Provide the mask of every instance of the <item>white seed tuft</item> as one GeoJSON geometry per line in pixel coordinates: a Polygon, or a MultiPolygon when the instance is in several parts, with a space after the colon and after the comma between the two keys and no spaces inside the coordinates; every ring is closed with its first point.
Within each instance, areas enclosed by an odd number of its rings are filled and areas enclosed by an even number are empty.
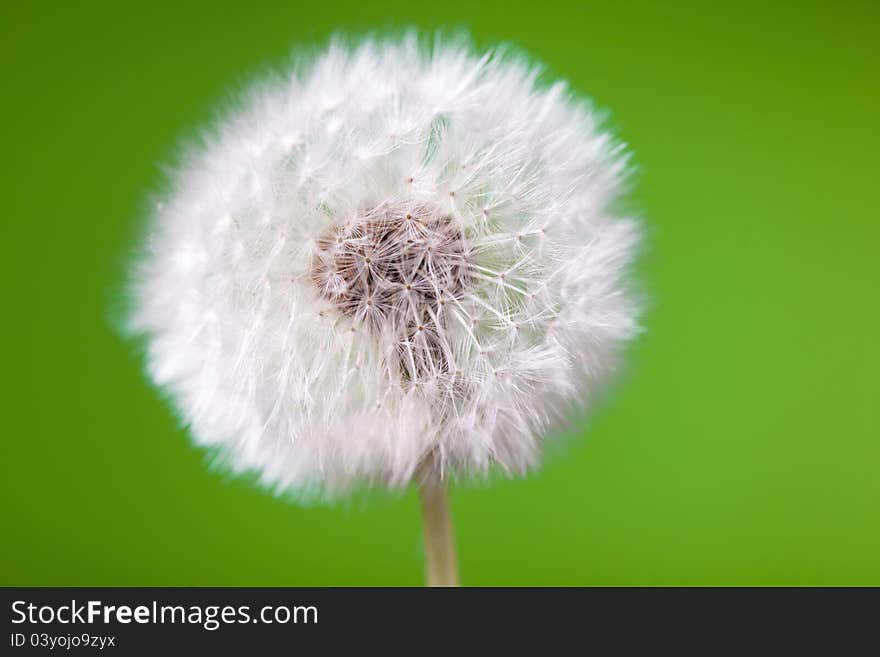
{"type": "Polygon", "coordinates": [[[292,74],[253,93],[178,170],[172,192],[156,209],[147,255],[138,263],[131,327],[147,337],[149,374],[169,392],[199,445],[217,446],[236,470],[257,470],[263,483],[278,490],[341,492],[360,481],[405,486],[428,457],[439,473],[479,474],[494,464],[516,474],[536,464],[545,432],[574,407],[585,405],[612,367],[621,346],[637,332],[637,308],[629,288],[629,270],[639,236],[636,222],[613,215],[625,172],[625,158],[584,102],[571,97],[560,82],[546,89],[536,84],[536,70],[514,58],[494,54],[478,57],[458,43],[424,48],[411,36],[401,41],[367,41],[353,50],[337,43],[292,74]]]}

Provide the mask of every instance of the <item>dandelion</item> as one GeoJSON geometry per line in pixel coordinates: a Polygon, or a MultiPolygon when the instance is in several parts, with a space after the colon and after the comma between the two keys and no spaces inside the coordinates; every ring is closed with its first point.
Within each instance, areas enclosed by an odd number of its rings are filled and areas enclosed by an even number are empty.
{"type": "Polygon", "coordinates": [[[540,85],[536,68],[499,50],[479,57],[458,41],[427,46],[411,35],[401,40],[368,40],[351,49],[338,41],[288,75],[260,85],[184,160],[153,220],[148,245],[136,268],[131,328],[146,339],[148,372],[155,383],[168,391],[197,444],[217,447],[234,471],[257,471],[262,484],[277,491],[334,497],[361,483],[400,488],[417,482],[422,490],[429,582],[449,585],[457,580],[446,492],[447,479],[485,473],[493,466],[513,475],[536,465],[547,430],[589,399],[612,368],[622,345],[637,332],[637,308],[629,288],[629,270],[639,235],[638,224],[613,212],[623,189],[627,160],[618,143],[598,127],[596,115],[561,82],[540,85]]]}

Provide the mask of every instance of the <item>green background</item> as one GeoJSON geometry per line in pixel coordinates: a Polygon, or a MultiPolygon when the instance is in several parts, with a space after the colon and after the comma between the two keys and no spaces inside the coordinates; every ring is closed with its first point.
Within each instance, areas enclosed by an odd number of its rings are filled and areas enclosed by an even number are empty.
{"type": "Polygon", "coordinates": [[[549,452],[543,469],[524,479],[459,486],[453,496],[463,582],[470,585],[543,584],[880,584],[880,432],[878,428],[878,129],[880,4],[873,2],[773,3],[620,2],[563,4],[356,2],[158,4],[144,6],[5,3],[0,20],[3,256],[2,321],[2,585],[415,585],[422,582],[420,525],[416,495],[369,494],[336,506],[302,508],[258,491],[251,482],[212,471],[144,377],[135,348],[112,327],[128,251],[137,239],[150,192],[162,186],[161,163],[173,162],[178,144],[254,74],[283,63],[294,45],[320,43],[336,29],[468,27],[479,46],[511,40],[612,113],[611,125],[632,147],[640,167],[634,199],[649,224],[649,249],[640,269],[652,299],[644,338],[631,350],[628,369],[589,423],[549,452]]]}

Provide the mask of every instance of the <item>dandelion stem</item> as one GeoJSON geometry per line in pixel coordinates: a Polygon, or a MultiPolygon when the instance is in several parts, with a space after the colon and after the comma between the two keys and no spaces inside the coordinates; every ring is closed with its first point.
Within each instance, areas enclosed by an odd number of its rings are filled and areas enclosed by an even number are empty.
{"type": "Polygon", "coordinates": [[[450,587],[459,586],[459,581],[455,546],[449,501],[447,481],[434,476],[423,479],[419,485],[419,490],[423,523],[426,564],[426,579],[428,587],[450,587]]]}

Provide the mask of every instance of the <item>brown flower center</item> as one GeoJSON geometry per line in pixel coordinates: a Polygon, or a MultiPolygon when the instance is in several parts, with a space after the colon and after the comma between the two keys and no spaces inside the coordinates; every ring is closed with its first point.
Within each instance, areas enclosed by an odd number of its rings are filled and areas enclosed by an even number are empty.
{"type": "Polygon", "coordinates": [[[445,336],[446,316],[467,286],[469,279],[464,236],[451,217],[422,207],[406,208],[383,205],[352,221],[331,226],[318,240],[312,263],[311,277],[321,296],[332,302],[342,314],[349,317],[395,348],[397,365],[406,379],[413,381],[448,371],[451,356],[449,343],[445,336]]]}

